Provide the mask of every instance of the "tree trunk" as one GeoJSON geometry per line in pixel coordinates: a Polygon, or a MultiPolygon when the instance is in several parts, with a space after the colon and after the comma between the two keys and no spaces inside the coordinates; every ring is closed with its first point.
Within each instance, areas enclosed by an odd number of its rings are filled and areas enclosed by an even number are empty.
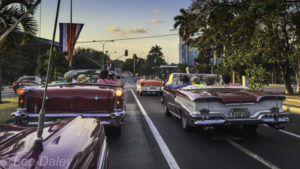
{"type": "Polygon", "coordinates": [[[185,43],[186,47],[186,61],[188,68],[189,66],[189,48],[187,42],[185,43]]]}
{"type": "Polygon", "coordinates": [[[2,103],[2,65],[0,62],[0,103],[2,103]]]}
{"type": "Polygon", "coordinates": [[[300,72],[298,69],[298,72],[295,72],[296,76],[297,88],[297,93],[299,96],[300,92],[300,72]]]}
{"type": "Polygon", "coordinates": [[[234,70],[232,73],[232,83],[235,84],[236,83],[235,78],[236,80],[236,72],[234,70]]]}
{"type": "Polygon", "coordinates": [[[290,73],[289,62],[284,62],[286,63],[280,66],[283,80],[284,80],[285,88],[285,94],[292,95],[293,93],[293,88],[291,86],[291,78],[290,73]]]}

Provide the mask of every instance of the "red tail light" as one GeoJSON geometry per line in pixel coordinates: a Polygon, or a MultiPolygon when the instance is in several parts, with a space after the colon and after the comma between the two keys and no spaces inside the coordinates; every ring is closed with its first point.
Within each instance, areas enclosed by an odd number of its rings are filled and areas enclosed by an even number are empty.
{"type": "Polygon", "coordinates": [[[24,90],[23,88],[18,88],[17,91],[18,96],[19,95],[23,95],[25,91],[24,90]]]}

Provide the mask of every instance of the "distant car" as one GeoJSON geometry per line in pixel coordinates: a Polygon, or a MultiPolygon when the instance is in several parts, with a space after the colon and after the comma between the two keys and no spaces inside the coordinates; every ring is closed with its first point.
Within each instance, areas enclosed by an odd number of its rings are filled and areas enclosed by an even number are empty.
{"type": "Polygon", "coordinates": [[[137,93],[140,95],[145,95],[149,94],[156,95],[162,95],[163,88],[164,84],[164,82],[159,80],[146,80],[142,79],[137,81],[137,93]]]}
{"type": "Polygon", "coordinates": [[[37,135],[37,127],[24,127],[13,125],[0,125],[0,168],[7,169],[29,168],[33,169],[42,168],[91,168],[108,169],[108,163],[109,157],[107,143],[104,129],[99,120],[91,118],[76,117],[78,118],[65,119],[59,122],[44,126],[43,137],[43,151],[37,151],[32,149],[37,135]]]}
{"type": "MultiPolygon", "coordinates": [[[[89,81],[82,83],[67,83],[49,84],[47,98],[45,106],[46,110],[45,118],[47,123],[50,123],[59,119],[81,116],[86,117],[93,117],[99,119],[104,126],[110,127],[115,136],[120,136],[121,132],[121,128],[126,114],[126,109],[124,99],[124,93],[123,86],[108,84],[101,84],[95,83],[98,76],[92,73],[94,71],[87,71],[81,70],[76,73],[81,74],[88,72],[89,81]]],[[[17,111],[11,114],[17,125],[37,125],[38,116],[39,111],[41,108],[44,90],[44,86],[35,87],[31,85],[31,87],[18,88],[17,92],[19,96],[19,102],[17,111]]]]}
{"type": "Polygon", "coordinates": [[[201,126],[202,127],[208,127],[232,125],[243,125],[245,130],[253,132],[257,129],[259,124],[266,124],[275,128],[281,128],[283,124],[289,122],[289,113],[282,111],[282,103],[285,97],[280,95],[274,95],[252,91],[248,87],[240,86],[223,86],[218,83],[218,76],[210,74],[207,75],[203,74],[198,75],[196,74],[190,74],[186,76],[198,76],[207,86],[196,87],[191,85],[183,88],[170,88],[169,85],[181,84],[180,79],[184,74],[173,73],[169,78],[168,84],[164,87],[162,103],[165,105],[165,115],[173,115],[181,120],[181,125],[183,129],[188,130],[193,127],[201,126]]]}
{"type": "Polygon", "coordinates": [[[39,77],[35,76],[24,76],[20,77],[17,81],[14,81],[12,85],[15,92],[16,92],[17,89],[23,86],[41,85],[42,84],[42,80],[39,77]]]}

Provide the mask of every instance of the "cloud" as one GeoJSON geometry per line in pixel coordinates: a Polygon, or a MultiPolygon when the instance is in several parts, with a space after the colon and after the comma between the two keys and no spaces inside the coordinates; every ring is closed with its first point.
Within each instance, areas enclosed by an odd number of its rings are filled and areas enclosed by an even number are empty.
{"type": "Polygon", "coordinates": [[[127,29],[126,32],[129,33],[146,33],[146,29],[145,31],[144,27],[135,27],[131,29],[127,29]]]}
{"type": "Polygon", "coordinates": [[[154,19],[149,23],[152,24],[157,24],[164,23],[164,21],[156,20],[158,19],[154,19]]]}
{"type": "Polygon", "coordinates": [[[110,27],[109,27],[106,29],[108,33],[109,32],[113,32],[128,33],[146,33],[146,32],[145,28],[141,26],[142,27],[135,27],[127,29],[121,29],[119,26],[115,25],[110,27]]]}
{"type": "Polygon", "coordinates": [[[108,27],[106,30],[109,32],[122,32],[123,30],[118,27],[120,26],[115,25],[114,26],[108,27]]]}
{"type": "Polygon", "coordinates": [[[158,9],[153,9],[152,12],[155,13],[159,13],[161,11],[158,9]]]}

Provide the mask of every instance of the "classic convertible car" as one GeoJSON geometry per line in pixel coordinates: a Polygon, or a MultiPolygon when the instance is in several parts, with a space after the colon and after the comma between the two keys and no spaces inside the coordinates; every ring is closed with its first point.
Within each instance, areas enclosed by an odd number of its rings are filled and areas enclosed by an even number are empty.
{"type": "Polygon", "coordinates": [[[42,84],[42,80],[38,77],[36,76],[24,76],[20,77],[16,82],[15,80],[12,85],[13,86],[13,90],[16,92],[17,89],[23,86],[33,86],[33,85],[37,86],[42,84]]]}
{"type": "Polygon", "coordinates": [[[164,82],[159,80],[148,80],[142,79],[137,81],[137,92],[139,95],[148,94],[155,94],[162,95],[163,85],[164,87],[164,82]]]}
{"type": "Polygon", "coordinates": [[[77,118],[65,119],[61,121],[44,127],[43,134],[43,150],[39,151],[32,149],[37,134],[36,127],[23,127],[12,125],[0,125],[0,168],[6,169],[29,168],[52,168],[59,169],[76,168],[80,169],[85,168],[91,168],[108,169],[108,155],[106,138],[103,126],[98,119],[78,117],[77,118]]]}
{"type": "Polygon", "coordinates": [[[223,125],[242,125],[246,131],[256,131],[258,124],[266,124],[275,128],[283,127],[280,125],[289,121],[288,113],[282,110],[282,102],[286,97],[279,95],[273,95],[251,91],[248,87],[234,86],[223,86],[219,84],[220,78],[216,75],[207,75],[203,74],[197,75],[190,74],[187,76],[198,76],[202,83],[206,83],[206,86],[196,87],[191,85],[180,89],[172,88],[168,87],[169,85],[180,84],[180,80],[184,74],[173,73],[170,77],[169,81],[163,91],[163,99],[162,101],[165,105],[165,114],[170,115],[171,114],[181,119],[182,128],[187,130],[197,126],[207,127],[223,125]]]}
{"type": "MultiPolygon", "coordinates": [[[[46,112],[45,117],[48,124],[58,119],[69,117],[83,116],[84,117],[92,117],[100,119],[102,124],[112,129],[114,133],[118,133],[121,134],[121,127],[123,123],[126,112],[125,111],[125,107],[123,91],[123,87],[121,86],[107,84],[87,83],[69,83],[49,84],[48,89],[48,93],[46,99],[46,106],[45,104],[46,112]]],[[[18,125],[37,125],[38,114],[41,107],[44,90],[43,86],[39,87],[29,87],[19,88],[17,92],[19,96],[19,103],[17,111],[12,113],[12,115],[18,125]]]]}

